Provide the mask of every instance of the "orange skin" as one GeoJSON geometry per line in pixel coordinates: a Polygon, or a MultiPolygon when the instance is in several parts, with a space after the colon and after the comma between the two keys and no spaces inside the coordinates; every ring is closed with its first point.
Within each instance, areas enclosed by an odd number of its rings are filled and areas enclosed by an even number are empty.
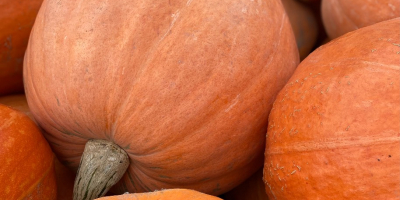
{"type": "Polygon", "coordinates": [[[400,46],[400,17],[351,32],[319,48],[312,53],[299,65],[294,74],[278,95],[270,115],[266,143],[264,171],[264,178],[268,195],[270,199],[381,199],[398,199],[400,195],[400,120],[400,46]]]}
{"type": "Polygon", "coordinates": [[[2,163],[0,170],[0,183],[4,183],[0,189],[0,199],[36,199],[40,200],[45,199],[56,199],[57,190],[54,167],[54,155],[51,150],[50,147],[37,126],[28,116],[21,112],[10,108],[4,105],[0,104],[0,140],[2,145],[0,145],[0,163],[2,163]]]}
{"type": "Polygon", "coordinates": [[[0,74],[0,78],[1,82],[0,87],[0,96],[13,93],[23,93],[23,85],[22,72],[23,60],[29,37],[36,16],[43,0],[0,0],[0,74]]]}
{"type": "Polygon", "coordinates": [[[398,17],[400,17],[400,0],[380,0],[376,1],[354,0],[322,0],[321,7],[322,18],[324,26],[328,35],[330,39],[334,39],[351,31],[370,25],[380,22],[398,17]]]}
{"type": "MultiPolygon", "coordinates": [[[[55,162],[54,166],[55,168],[57,187],[57,200],[71,200],[73,196],[73,187],[76,174],[69,169],[65,166],[55,157],[54,162],[55,162]]],[[[0,97],[0,104],[3,104],[12,107],[12,108],[23,112],[27,115],[34,121],[35,121],[30,111],[24,93],[19,95],[11,95],[0,97]]]]}
{"type": "Polygon", "coordinates": [[[218,197],[205,194],[194,190],[182,189],[166,189],[168,190],[154,191],[156,192],[141,193],[127,194],[98,198],[95,200],[223,200],[219,198],[218,197]]]}
{"type": "Polygon", "coordinates": [[[290,24],[280,0],[256,1],[241,0],[205,1],[159,1],[147,0],[135,1],[127,0],[98,2],[94,0],[49,1],[45,0],[35,23],[24,62],[24,81],[29,106],[36,120],[46,132],[46,136],[58,158],[75,171],[78,167],[84,146],[89,139],[102,139],[112,141],[127,152],[131,164],[119,183],[114,188],[114,193],[154,191],[164,188],[188,188],[215,195],[221,194],[238,185],[262,166],[268,115],[276,95],[290,77],[299,61],[297,48],[290,24]]]}

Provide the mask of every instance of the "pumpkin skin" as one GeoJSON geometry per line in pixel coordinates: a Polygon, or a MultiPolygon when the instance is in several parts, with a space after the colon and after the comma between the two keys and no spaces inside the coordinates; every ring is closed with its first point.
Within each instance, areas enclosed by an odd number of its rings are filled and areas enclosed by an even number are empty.
{"type": "MultiPolygon", "coordinates": [[[[57,200],[68,200],[72,199],[73,187],[74,181],[76,174],[71,171],[70,169],[65,166],[55,157],[54,162],[55,174],[57,186],[57,200]]],[[[29,118],[35,122],[35,120],[29,109],[26,98],[24,94],[17,95],[11,95],[0,97],[0,103],[8,106],[14,109],[21,111],[26,114],[29,118]]]]}
{"type": "Polygon", "coordinates": [[[398,17],[400,17],[400,0],[382,0],[376,1],[354,0],[322,0],[321,7],[322,18],[324,26],[329,37],[332,39],[336,38],[348,32],[353,31],[359,28],[374,24],[380,22],[398,17]]]}
{"type": "Polygon", "coordinates": [[[160,200],[158,199],[167,200],[189,200],[187,199],[194,200],[223,200],[219,198],[218,197],[205,194],[194,190],[184,189],[167,189],[165,190],[157,191],[145,193],[127,194],[97,198],[97,200],[160,200]]]}
{"type": "Polygon", "coordinates": [[[127,152],[131,163],[126,173],[114,189],[114,193],[152,191],[163,188],[188,188],[215,195],[222,194],[242,182],[262,166],[268,115],[276,95],[290,77],[299,61],[295,40],[281,1],[242,1],[238,0],[210,1],[112,1],[100,3],[96,1],[44,1],[39,13],[33,29],[24,62],[24,79],[28,103],[35,118],[48,134],[46,135],[59,159],[73,169],[77,170],[84,146],[89,139],[99,139],[112,141],[127,152]]]}
{"type": "Polygon", "coordinates": [[[230,191],[224,194],[223,194],[222,198],[225,200],[267,200],[269,199],[267,195],[265,190],[265,186],[263,180],[263,168],[262,168],[258,170],[258,171],[245,181],[230,191]]]}
{"type": "Polygon", "coordinates": [[[37,126],[30,118],[23,113],[1,104],[0,105],[0,140],[2,144],[0,147],[0,161],[2,164],[0,168],[0,182],[4,184],[0,189],[0,199],[56,199],[57,194],[54,167],[54,155],[51,150],[50,147],[37,126]]]}
{"type": "Polygon", "coordinates": [[[297,46],[299,50],[300,58],[302,61],[310,53],[316,43],[318,36],[318,27],[317,22],[313,13],[311,9],[310,9],[305,5],[295,0],[281,0],[289,19],[295,35],[297,46]]]}
{"type": "Polygon", "coordinates": [[[4,95],[14,93],[23,92],[23,84],[22,71],[24,54],[28,43],[29,35],[37,14],[43,0],[22,0],[16,1],[0,0],[0,67],[0,80],[2,81],[0,85],[0,95],[4,95]]]}
{"type": "Polygon", "coordinates": [[[299,65],[294,74],[284,88],[279,92],[270,115],[265,154],[264,173],[264,179],[269,198],[284,199],[352,199],[397,199],[400,195],[400,132],[400,105],[400,69],[399,65],[400,55],[400,34],[398,30],[400,26],[400,17],[351,32],[321,47],[312,53],[299,65]]]}

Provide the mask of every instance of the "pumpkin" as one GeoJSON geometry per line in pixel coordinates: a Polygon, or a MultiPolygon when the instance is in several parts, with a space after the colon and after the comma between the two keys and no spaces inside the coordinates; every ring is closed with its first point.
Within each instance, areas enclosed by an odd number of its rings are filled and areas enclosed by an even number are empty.
{"type": "MultiPolygon", "coordinates": [[[[72,199],[73,188],[74,180],[76,175],[68,168],[65,166],[55,157],[54,160],[55,175],[57,186],[57,200],[68,200],[72,199]]],[[[35,121],[30,111],[24,94],[17,95],[9,95],[0,97],[0,103],[8,106],[14,109],[21,111],[27,115],[31,120],[35,121]]]]}
{"type": "Polygon", "coordinates": [[[222,195],[223,200],[268,200],[268,197],[265,190],[265,186],[263,180],[263,168],[261,168],[249,178],[238,186],[233,189],[230,191],[222,195]]]}
{"type": "Polygon", "coordinates": [[[380,22],[398,17],[400,17],[400,0],[382,0],[376,1],[354,0],[322,0],[321,9],[323,23],[327,33],[330,38],[333,39],[338,37],[348,32],[353,31],[359,28],[374,24],[380,22]]]}
{"type": "Polygon", "coordinates": [[[0,0],[0,67],[0,80],[2,81],[0,85],[0,95],[4,95],[19,92],[23,92],[22,70],[24,54],[27,46],[30,32],[35,20],[38,11],[43,0],[22,0],[16,1],[0,0]]]}
{"type": "Polygon", "coordinates": [[[84,1],[71,0],[51,1],[44,0],[33,29],[24,62],[24,80],[28,104],[36,120],[46,132],[46,137],[60,160],[76,171],[81,161],[75,185],[78,200],[87,191],[93,198],[104,195],[110,186],[117,183],[112,191],[118,194],[125,192],[143,192],[171,188],[187,188],[214,195],[222,194],[238,185],[262,166],[268,115],[276,95],[290,77],[299,61],[295,40],[282,4],[279,0],[265,1],[246,1],[234,0],[212,1],[152,1],[148,0],[132,1],[127,0],[100,2],[92,0],[84,1]]]}
{"type": "Polygon", "coordinates": [[[317,22],[313,13],[312,10],[305,5],[294,0],[281,0],[290,21],[291,25],[293,29],[299,51],[301,61],[310,53],[316,43],[318,36],[318,29],[317,22]]]}
{"type": "Polygon", "coordinates": [[[3,163],[0,167],[0,183],[2,183],[2,187],[0,187],[0,199],[56,199],[56,193],[57,195],[54,167],[54,155],[51,150],[50,147],[37,126],[30,118],[23,113],[1,104],[0,105],[0,140],[2,145],[0,145],[0,163],[3,163]]]}
{"type": "Polygon", "coordinates": [[[223,200],[219,198],[218,197],[205,194],[194,190],[184,189],[165,189],[165,190],[143,193],[126,194],[113,196],[109,196],[100,198],[97,198],[97,200],[160,200],[158,199],[167,200],[189,200],[187,199],[194,200],[223,200]]]}
{"type": "Polygon", "coordinates": [[[400,81],[399,77],[400,73],[400,31],[400,17],[353,31],[319,48],[309,55],[298,67],[289,81],[277,96],[270,114],[266,143],[264,170],[264,179],[268,196],[272,199],[338,199],[397,199],[400,195],[400,132],[400,81]]]}

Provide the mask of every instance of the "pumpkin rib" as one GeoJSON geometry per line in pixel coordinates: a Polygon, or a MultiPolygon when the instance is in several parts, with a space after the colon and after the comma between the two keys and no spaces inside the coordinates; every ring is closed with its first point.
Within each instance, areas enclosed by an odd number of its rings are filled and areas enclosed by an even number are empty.
{"type": "Polygon", "coordinates": [[[386,138],[370,136],[371,137],[341,137],[340,139],[334,138],[328,138],[321,142],[301,142],[293,143],[290,145],[285,145],[285,147],[270,147],[266,154],[271,155],[278,155],[287,153],[302,152],[323,151],[335,149],[344,149],[365,147],[367,148],[373,146],[388,145],[386,144],[398,143],[400,140],[400,136],[396,137],[386,137],[386,138]],[[333,141],[328,141],[331,140],[333,141]]]}
{"type": "MultiPolygon", "coordinates": [[[[38,181],[33,184],[32,185],[32,186],[23,193],[18,199],[20,200],[26,198],[26,196],[30,194],[40,183],[41,185],[41,183],[46,176],[49,175],[50,171],[54,170],[54,162],[51,162],[51,166],[50,164],[49,167],[43,174],[41,178],[40,176],[40,180],[39,178],[38,181]]],[[[53,158],[55,157],[53,153],[53,158]]]]}

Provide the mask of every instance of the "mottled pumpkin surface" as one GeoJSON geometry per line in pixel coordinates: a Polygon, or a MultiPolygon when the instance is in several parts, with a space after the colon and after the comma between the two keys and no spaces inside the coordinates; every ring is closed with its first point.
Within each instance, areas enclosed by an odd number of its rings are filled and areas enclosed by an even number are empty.
{"type": "Polygon", "coordinates": [[[248,1],[243,0],[203,1],[155,1],[145,0],[127,1],[61,0],[57,1],[44,1],[33,30],[25,59],[24,76],[27,99],[32,112],[38,122],[47,132],[46,136],[61,161],[76,170],[85,144],[90,139],[105,139],[113,142],[125,150],[130,158],[130,167],[113,191],[145,192],[163,188],[191,188],[205,193],[220,194],[238,185],[262,166],[268,115],[276,95],[292,74],[299,61],[295,40],[287,17],[279,0],[267,0],[248,1]]]}
{"type": "Polygon", "coordinates": [[[56,199],[57,190],[54,167],[54,155],[49,145],[34,122],[27,116],[21,112],[12,109],[4,105],[0,104],[0,164],[0,182],[2,185],[0,188],[0,199],[35,199],[39,200],[44,199],[56,199]]]}
{"type": "Polygon", "coordinates": [[[268,195],[272,199],[398,199],[400,195],[400,62],[400,17],[392,20],[373,25],[347,34],[317,49],[299,65],[294,74],[278,95],[270,115],[268,128],[264,168],[264,178],[268,195]]]}

